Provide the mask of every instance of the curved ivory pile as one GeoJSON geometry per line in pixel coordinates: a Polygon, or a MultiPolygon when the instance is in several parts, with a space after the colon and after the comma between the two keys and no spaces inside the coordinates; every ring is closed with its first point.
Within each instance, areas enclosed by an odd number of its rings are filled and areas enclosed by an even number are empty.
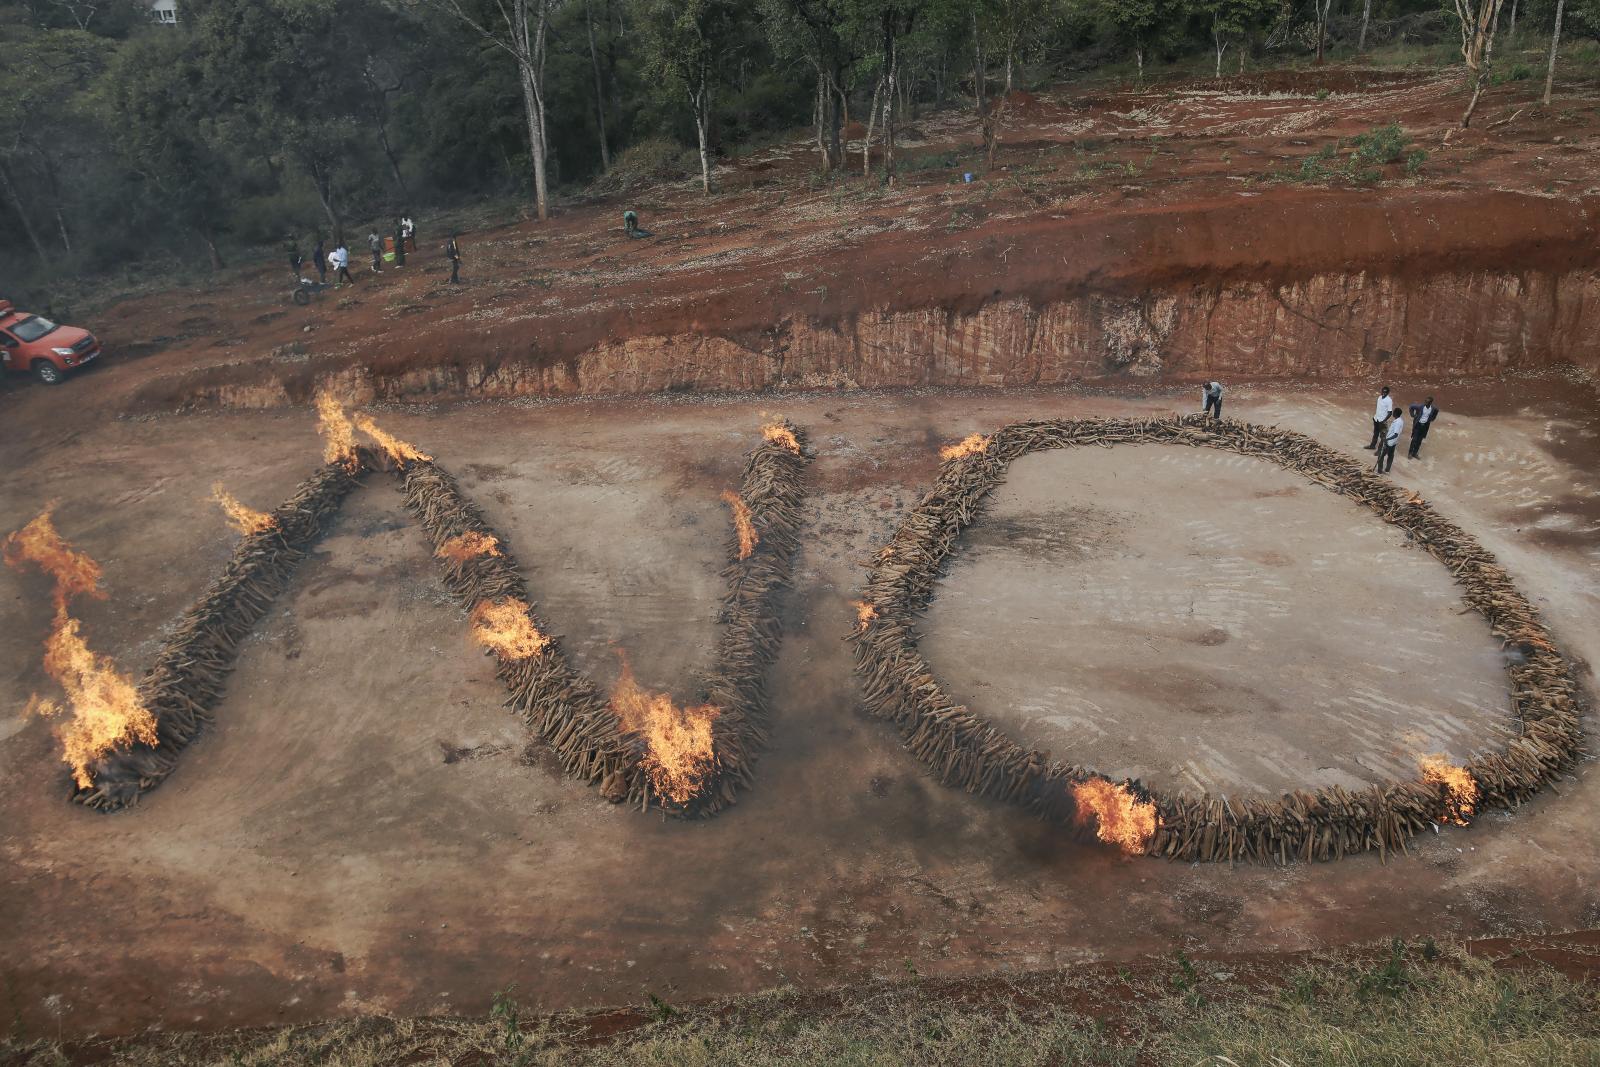
{"type": "MultiPolygon", "coordinates": [[[[712,727],[715,767],[703,790],[688,804],[678,805],[651,794],[641,740],[623,730],[606,697],[563,657],[556,637],[536,655],[519,657],[497,652],[497,674],[512,692],[508,704],[553,748],[569,775],[599,784],[607,797],[648,807],[653,802],[677,814],[712,814],[735,800],[738,789],[751,784],[754,759],[766,740],[765,676],[782,638],[777,600],[787,585],[798,539],[807,463],[802,432],[784,423],[794,449],[769,439],[749,453],[740,492],[760,541],[744,559],[736,533],[730,537],[727,588],[719,618],[722,628],[712,669],[704,679],[703,699],[722,711],[712,727]]],[[[158,745],[137,744],[111,753],[92,766],[93,787],[74,790],[73,799],[104,812],[131,805],[170,774],[220,698],[240,642],[288,584],[294,570],[365,473],[387,463],[380,453],[362,448],[350,465],[331,463],[317,470],[272,516],[273,526],[242,538],[220,577],[180,619],[140,686],[140,696],[157,721],[158,745]]],[[[519,567],[476,507],[462,495],[454,479],[430,459],[400,462],[397,472],[406,504],[416,514],[435,549],[465,532],[496,538],[497,552],[454,559],[438,557],[446,586],[469,608],[481,601],[527,600],[519,567]]]]}
{"type": "Polygon", "coordinates": [[[180,618],[139,687],[140,699],[156,720],[158,745],[135,742],[130,749],[113,751],[91,766],[93,785],[86,789],[73,786],[73,800],[106,812],[130,805],[169,776],[185,748],[211,719],[210,711],[220,698],[240,643],[287,585],[295,569],[367,469],[371,456],[362,450],[353,467],[340,463],[325,464],[299,485],[291,497],[271,513],[272,526],[242,538],[220,576],[180,618]]]}
{"type": "MultiPolygon", "coordinates": [[[[782,637],[777,599],[789,581],[791,560],[797,545],[807,459],[802,432],[784,424],[801,451],[767,440],[749,454],[739,491],[761,539],[747,558],[742,558],[736,533],[729,540],[729,564],[722,573],[728,585],[719,619],[722,629],[713,666],[704,681],[701,701],[721,709],[712,729],[715,769],[702,791],[685,806],[653,794],[640,739],[627,733],[604,695],[566,659],[555,636],[532,613],[518,565],[508,553],[478,554],[459,560],[438,556],[446,584],[466,607],[511,598],[527,606],[528,618],[549,643],[532,656],[496,651],[497,673],[512,695],[506,705],[516,710],[530,729],[547,741],[569,775],[599,785],[607,798],[648,808],[652,802],[677,814],[709,815],[734,802],[739,788],[751,785],[752,763],[766,740],[767,707],[763,681],[782,637]]],[[[464,534],[503,543],[476,506],[462,495],[454,479],[430,461],[405,464],[401,473],[405,503],[417,516],[436,550],[464,534]]]]}
{"type": "MultiPolygon", "coordinates": [[[[1487,550],[1413,493],[1369,471],[1348,456],[1295,432],[1193,415],[1154,419],[1064,420],[1012,424],[995,433],[980,451],[946,460],[933,486],[875,559],[864,593],[870,616],[852,639],[869,711],[897,724],[909,749],[945,783],[1023,806],[1050,820],[1073,822],[1072,784],[1101,776],[1023,748],[945,694],[919,651],[914,619],[927,606],[942,566],[1014,459],[1042,449],[1123,443],[1162,443],[1215,447],[1273,462],[1370,508],[1443,563],[1463,588],[1463,596],[1509,650],[1508,673],[1519,734],[1501,752],[1479,756],[1465,765],[1479,791],[1479,806],[1511,807],[1532,795],[1571,764],[1582,746],[1579,686],[1538,615],[1487,550]]],[[[1235,861],[1327,860],[1366,850],[1404,850],[1410,836],[1451,816],[1445,787],[1419,778],[1357,790],[1297,791],[1275,800],[1161,794],[1128,782],[1134,793],[1155,803],[1159,822],[1145,853],[1184,860],[1235,861]]]]}

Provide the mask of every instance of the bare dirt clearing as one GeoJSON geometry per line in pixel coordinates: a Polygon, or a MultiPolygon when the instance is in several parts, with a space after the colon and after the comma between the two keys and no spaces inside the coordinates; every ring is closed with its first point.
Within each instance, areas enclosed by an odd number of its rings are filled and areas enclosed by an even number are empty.
{"type": "MultiPolygon", "coordinates": [[[[1593,925],[1600,917],[1590,825],[1600,804],[1588,775],[1516,813],[1423,841],[1413,857],[1277,869],[1186,868],[1076,844],[1022,815],[930,784],[885,727],[862,719],[844,644],[860,567],[935,470],[938,444],[1018,418],[1187,409],[1190,397],[1139,401],[1057,393],[931,393],[784,397],[781,410],[809,429],[820,457],[773,696],[777,728],[753,791],[709,823],[668,822],[612,807],[548,766],[501,703],[502,691],[437,582],[424,541],[382,479],[359,493],[252,640],[210,729],[169,782],[128,815],[99,817],[66,803],[47,724],[27,722],[0,743],[9,785],[0,801],[8,931],[0,955],[13,1012],[34,1033],[310,1019],[354,1011],[480,1011],[508,983],[545,1008],[639,1000],[647,990],[682,997],[900,973],[908,958],[925,974],[962,974],[1168,951],[1174,945],[1220,952],[1302,948],[1390,934],[1489,934],[1593,925]]],[[[738,456],[776,398],[468,405],[383,417],[458,473],[523,563],[535,597],[582,667],[609,683],[622,645],[645,683],[681,691],[708,654],[725,517],[717,492],[737,478],[738,456]]],[[[90,640],[132,669],[229,551],[232,539],[207,497],[219,477],[247,503],[280,500],[317,454],[307,414],[288,411],[109,422],[72,432],[99,463],[13,468],[0,485],[18,513],[59,496],[58,524],[104,564],[111,600],[83,607],[90,640]]],[[[1600,657],[1595,404],[1534,381],[1456,388],[1422,459],[1395,471],[1500,556],[1575,656],[1600,657]]],[[[1392,659],[1361,660],[1361,612],[1372,590],[1358,560],[1344,560],[1348,582],[1326,584],[1288,543],[1238,565],[1295,595],[1328,596],[1329,669],[1407,675],[1472,664],[1482,641],[1446,652],[1401,633],[1392,659]]],[[[1312,697],[1295,672],[1305,633],[1269,632],[1210,645],[1190,667],[1199,686],[1249,678],[1263,699],[1298,708],[1312,697]]],[[[1238,488],[1268,522],[1305,523],[1305,501],[1203,470],[1220,488],[1157,506],[1129,493],[1127,533],[1168,543],[1185,520],[1227,528],[1238,488]]],[[[1263,387],[1230,393],[1231,414],[1295,428],[1355,453],[1365,441],[1365,391],[1294,393],[1263,387]]],[[[7,570],[0,579],[0,617],[10,634],[7,706],[48,685],[37,660],[47,615],[38,578],[7,570]]],[[[1056,580],[1105,542],[1093,527],[1061,546],[968,546],[974,571],[1019,552],[1056,580]]],[[[1417,633],[1447,634],[1460,624],[1434,574],[1382,556],[1419,608],[1417,633]]],[[[1330,725],[1299,744],[1318,760],[1359,753],[1363,738],[1330,725]]],[[[1126,686],[1110,675],[1071,681],[1083,700],[1128,709],[1126,686]]],[[[1154,465],[1135,450],[1094,457],[1109,477],[1145,477],[1154,465]]],[[[979,618],[941,603],[932,618],[933,639],[951,640],[979,618]]],[[[1366,731],[1415,729],[1404,706],[1365,710],[1366,731]]],[[[1087,507],[1081,478],[1065,477],[1040,506],[1087,507]]],[[[1343,512],[1311,536],[1326,551],[1348,550],[1343,512]]],[[[1078,737],[1084,762],[1112,765],[1124,748],[1078,737]]],[[[1129,641],[1170,639],[1165,622],[1136,614],[1129,641]]],[[[1036,640],[1039,618],[1005,620],[1012,646],[1036,640]]],[[[1062,664],[1030,668],[1060,686],[1062,664]]]]}

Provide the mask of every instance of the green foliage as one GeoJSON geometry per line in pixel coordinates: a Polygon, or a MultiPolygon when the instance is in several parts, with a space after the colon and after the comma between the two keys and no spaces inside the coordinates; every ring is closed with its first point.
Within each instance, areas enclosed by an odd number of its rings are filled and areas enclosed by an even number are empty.
{"type": "Polygon", "coordinates": [[[1427,159],[1427,153],[1419,148],[1408,150],[1411,140],[1398,123],[1392,123],[1338,142],[1326,144],[1302,161],[1295,171],[1280,175],[1280,179],[1315,184],[1337,182],[1356,184],[1373,184],[1381,180],[1383,167],[1402,162],[1407,176],[1416,177],[1427,159]]]}

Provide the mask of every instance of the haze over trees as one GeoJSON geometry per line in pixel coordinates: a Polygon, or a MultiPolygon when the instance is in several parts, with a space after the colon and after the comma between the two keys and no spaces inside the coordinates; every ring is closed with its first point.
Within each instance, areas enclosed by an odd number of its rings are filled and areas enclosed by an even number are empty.
{"type": "Polygon", "coordinates": [[[336,236],[356,222],[493,198],[522,198],[532,217],[547,218],[555,192],[603,178],[611,190],[641,178],[694,176],[708,195],[716,189],[717,158],[807,130],[819,181],[859,174],[893,183],[901,130],[931,106],[969,110],[973,142],[993,160],[1015,91],[1106,72],[1142,81],[1156,64],[1191,57],[1215,76],[1405,39],[1460,44],[1466,122],[1495,74],[1497,34],[1550,41],[1549,70],[1555,70],[1555,41],[1600,34],[1600,0],[1422,0],[179,0],[177,25],[153,24],[148,0],[0,0],[0,247],[0,281],[11,285],[173,258],[219,270],[235,251],[336,236]]]}

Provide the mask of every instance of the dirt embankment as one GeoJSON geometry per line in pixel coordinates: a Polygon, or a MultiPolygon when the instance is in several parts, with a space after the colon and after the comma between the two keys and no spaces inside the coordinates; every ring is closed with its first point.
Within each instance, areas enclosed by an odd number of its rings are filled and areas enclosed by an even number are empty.
{"type": "Polygon", "coordinates": [[[1387,197],[1292,191],[1181,207],[1012,221],[976,232],[888,235],[843,256],[806,264],[802,291],[784,259],[713,280],[703,269],[661,279],[644,292],[532,314],[492,313],[479,327],[456,316],[416,325],[407,343],[354,347],[342,356],[297,362],[266,358],[155,379],[141,391],[137,406],[267,406],[304,401],[319,383],[332,381],[353,399],[409,400],[448,392],[506,396],[820,386],[1023,385],[1156,377],[1308,378],[1357,376],[1386,366],[1395,377],[1487,374],[1564,362],[1600,369],[1600,279],[1593,240],[1600,200],[1572,201],[1511,194],[1387,197]]]}

